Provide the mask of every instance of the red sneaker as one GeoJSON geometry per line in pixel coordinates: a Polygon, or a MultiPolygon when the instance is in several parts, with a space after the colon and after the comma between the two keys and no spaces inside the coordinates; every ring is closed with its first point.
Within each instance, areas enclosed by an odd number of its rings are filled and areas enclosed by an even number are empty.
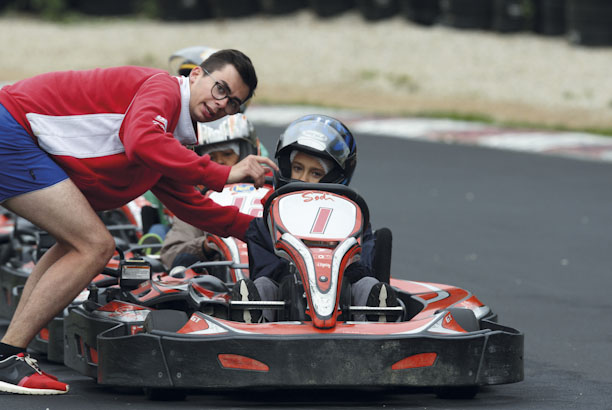
{"type": "Polygon", "coordinates": [[[0,392],[6,392],[19,394],[42,395],[62,394],[67,393],[70,387],[66,384],[58,381],[56,377],[43,372],[39,368],[36,360],[32,358],[27,354],[19,353],[20,354],[9,356],[0,362],[0,392]]]}

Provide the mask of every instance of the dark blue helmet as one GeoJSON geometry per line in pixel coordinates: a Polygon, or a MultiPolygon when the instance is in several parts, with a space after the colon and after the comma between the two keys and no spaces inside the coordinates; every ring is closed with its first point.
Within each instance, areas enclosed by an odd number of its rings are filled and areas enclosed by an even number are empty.
{"type": "Polygon", "coordinates": [[[280,171],[275,174],[275,189],[291,181],[291,165],[290,156],[292,151],[296,150],[331,161],[335,166],[321,179],[320,183],[337,183],[348,185],[356,168],[357,151],[355,139],[347,127],[337,119],[323,115],[314,114],[304,116],[292,122],[281,135],[277,145],[275,156],[280,171]]]}

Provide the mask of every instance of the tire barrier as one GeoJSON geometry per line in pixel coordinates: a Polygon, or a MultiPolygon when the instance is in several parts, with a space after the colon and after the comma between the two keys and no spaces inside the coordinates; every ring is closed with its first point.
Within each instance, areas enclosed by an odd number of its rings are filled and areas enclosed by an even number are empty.
{"type": "Polygon", "coordinates": [[[592,46],[608,46],[612,45],[612,1],[608,0],[567,0],[567,20],[568,38],[571,43],[579,45],[592,46]]]}
{"type": "Polygon", "coordinates": [[[203,20],[215,18],[227,19],[262,14],[280,16],[302,10],[309,10],[320,18],[330,18],[352,10],[358,13],[367,21],[381,21],[398,15],[415,24],[429,26],[438,24],[457,29],[491,30],[501,33],[509,33],[527,31],[544,36],[565,36],[569,43],[579,46],[612,46],[612,0],[55,0],[51,2],[15,0],[0,0],[0,13],[19,12],[39,16],[46,19],[57,20],[71,11],[93,16],[124,16],[134,14],[162,20],[203,20]]]}
{"type": "Polygon", "coordinates": [[[447,26],[460,29],[479,29],[486,30],[491,28],[492,14],[493,9],[491,0],[440,0],[440,23],[447,26]]]}
{"type": "Polygon", "coordinates": [[[260,10],[259,4],[257,1],[249,0],[209,0],[212,14],[216,18],[225,18],[244,17],[252,15],[256,13],[260,10]]]}
{"type": "Polygon", "coordinates": [[[398,0],[356,0],[356,7],[364,19],[370,21],[376,21],[392,17],[397,14],[399,9],[398,0]]]}
{"type": "Polygon", "coordinates": [[[285,14],[292,13],[296,11],[308,7],[307,0],[259,0],[260,9],[264,13],[274,15],[280,15],[285,14]]]}
{"type": "Polygon", "coordinates": [[[549,36],[558,36],[566,34],[566,0],[533,0],[532,4],[533,12],[533,31],[538,34],[549,36]]]}
{"type": "Polygon", "coordinates": [[[136,10],[134,0],[76,0],[71,3],[74,10],[87,15],[104,16],[119,16],[133,14],[136,10]]]}
{"type": "Polygon", "coordinates": [[[312,11],[318,16],[324,18],[336,16],[347,11],[351,9],[355,6],[355,0],[309,0],[309,6],[312,11]]]}
{"type": "Polygon", "coordinates": [[[526,31],[530,31],[532,27],[532,2],[525,0],[493,0],[492,29],[495,31],[503,33],[508,33],[526,31]]]}
{"type": "Polygon", "coordinates": [[[404,17],[410,21],[420,25],[430,26],[437,23],[440,15],[440,5],[438,0],[399,0],[399,6],[400,12],[404,17]]]}
{"type": "Polygon", "coordinates": [[[212,13],[208,2],[183,0],[158,0],[157,3],[158,12],[160,19],[169,21],[178,20],[184,21],[193,20],[200,20],[212,18],[212,13]]]}

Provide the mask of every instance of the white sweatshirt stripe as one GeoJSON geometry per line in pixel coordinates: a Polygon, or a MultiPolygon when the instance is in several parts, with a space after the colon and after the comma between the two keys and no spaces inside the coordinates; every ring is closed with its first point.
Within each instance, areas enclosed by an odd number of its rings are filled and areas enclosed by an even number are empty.
{"type": "Polygon", "coordinates": [[[38,138],[41,148],[52,155],[65,155],[80,158],[94,158],[125,152],[124,146],[119,138],[119,131],[125,114],[113,114],[109,113],[61,116],[56,116],[28,113],[26,116],[31,126],[34,135],[38,138]]]}

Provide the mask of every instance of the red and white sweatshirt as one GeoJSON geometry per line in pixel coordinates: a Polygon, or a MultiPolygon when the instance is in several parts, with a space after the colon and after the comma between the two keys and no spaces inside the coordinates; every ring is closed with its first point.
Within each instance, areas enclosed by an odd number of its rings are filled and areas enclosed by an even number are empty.
{"type": "Polygon", "coordinates": [[[182,145],[196,144],[197,138],[189,110],[190,91],[188,78],[174,77],[162,70],[140,67],[117,67],[104,69],[55,72],[40,75],[3,87],[0,91],[0,102],[33,137],[39,146],[59,164],[83,193],[95,210],[105,210],[119,207],[150,190],[179,218],[203,230],[222,236],[234,236],[242,240],[252,217],[238,212],[237,207],[222,207],[201,195],[194,187],[200,184],[217,191],[222,190],[231,168],[211,162],[209,155],[199,156],[182,145]]]}

